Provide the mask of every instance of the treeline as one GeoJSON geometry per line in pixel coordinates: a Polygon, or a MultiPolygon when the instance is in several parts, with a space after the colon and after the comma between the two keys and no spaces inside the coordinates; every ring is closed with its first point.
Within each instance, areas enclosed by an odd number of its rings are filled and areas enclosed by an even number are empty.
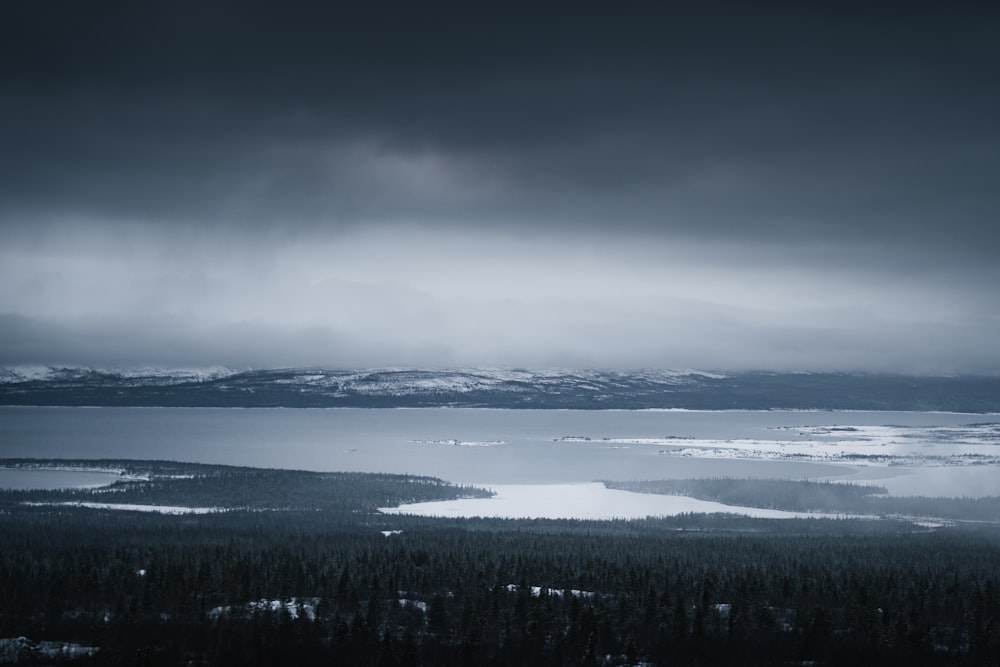
{"type": "Polygon", "coordinates": [[[91,502],[259,510],[306,510],[345,514],[374,512],[379,508],[401,504],[468,497],[490,497],[490,491],[474,487],[454,485],[433,477],[396,474],[298,471],[154,461],[145,462],[113,460],[90,461],[9,459],[0,461],[1,466],[27,468],[66,467],[95,468],[121,471],[123,478],[108,486],[88,489],[37,490],[20,491],[0,490],[0,504],[91,502]]]}
{"type": "Polygon", "coordinates": [[[728,478],[706,478],[679,480],[632,481],[627,482],[609,481],[604,482],[608,488],[644,493],[671,495],[681,495],[733,505],[790,511],[897,516],[931,517],[952,520],[1000,523],[1000,497],[952,498],[910,496],[888,496],[885,487],[841,483],[793,480],[728,478]]]}
{"type": "Polygon", "coordinates": [[[716,517],[694,517],[636,522],[453,520],[369,516],[330,525],[322,512],[244,512],[178,517],[73,508],[34,508],[0,514],[0,636],[72,642],[101,649],[92,661],[101,664],[585,665],[684,664],[862,664],[995,665],[1000,659],[1000,536],[994,528],[914,532],[901,524],[823,520],[772,522],[716,517]],[[403,531],[385,536],[380,531],[390,526],[403,531]]]}
{"type": "MultiPolygon", "coordinates": [[[[76,498],[65,492],[3,492],[0,499],[0,639],[27,637],[6,647],[65,641],[99,650],[73,664],[206,665],[606,665],[852,664],[1000,665],[1000,529],[972,524],[932,532],[907,522],[808,519],[777,522],[716,514],[610,522],[435,519],[380,514],[370,509],[386,499],[464,492],[434,479],[389,475],[307,473],[174,463],[114,461],[101,466],[149,476],[150,481],[126,480],[97,497],[123,496],[135,503],[144,484],[152,497],[171,505],[244,506],[246,494],[262,494],[261,508],[285,501],[282,511],[237,510],[214,514],[173,516],[60,505],[25,505],[24,498],[76,498]],[[333,499],[356,492],[355,501],[333,499]]],[[[16,654],[22,664],[51,664],[51,657],[16,654]]]]}

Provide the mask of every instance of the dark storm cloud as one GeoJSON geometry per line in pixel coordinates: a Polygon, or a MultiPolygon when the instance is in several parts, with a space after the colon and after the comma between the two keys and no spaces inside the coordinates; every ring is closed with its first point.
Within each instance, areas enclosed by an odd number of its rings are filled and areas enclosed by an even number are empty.
{"type": "Polygon", "coordinates": [[[69,213],[111,218],[343,227],[370,220],[409,220],[554,228],[621,228],[627,232],[850,239],[861,233],[870,240],[986,252],[1000,207],[997,185],[1000,102],[997,42],[990,28],[998,12],[954,5],[884,9],[707,3],[611,9],[603,5],[483,6],[415,3],[392,5],[217,3],[100,6],[20,3],[5,7],[2,194],[5,222],[69,213]],[[411,172],[424,169],[427,179],[415,183],[411,172]]]}
{"type": "Polygon", "coordinates": [[[1000,10],[975,4],[659,3],[613,6],[603,3],[147,3],[11,2],[0,7],[0,299],[0,363],[339,365],[516,364],[819,368],[999,372],[991,340],[999,335],[1000,229],[1000,42],[994,37],[1000,10]]]}

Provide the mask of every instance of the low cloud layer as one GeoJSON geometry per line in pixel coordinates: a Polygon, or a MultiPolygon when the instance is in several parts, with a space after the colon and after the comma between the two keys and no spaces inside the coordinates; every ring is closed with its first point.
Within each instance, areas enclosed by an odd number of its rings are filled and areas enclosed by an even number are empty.
{"type": "Polygon", "coordinates": [[[748,257],[747,249],[710,245],[608,243],[603,246],[569,240],[529,240],[443,230],[397,230],[320,240],[230,244],[227,236],[177,241],[164,237],[126,241],[92,227],[90,238],[51,239],[41,246],[5,248],[0,296],[11,312],[2,327],[5,363],[87,363],[100,365],[371,366],[594,366],[875,370],[911,372],[985,372],[998,329],[990,284],[970,290],[963,277],[924,273],[881,275],[877,267],[850,262],[809,265],[807,261],[773,256],[748,257]]]}
{"type": "Polygon", "coordinates": [[[998,11],[971,5],[892,11],[699,3],[696,7],[620,10],[576,4],[550,9],[478,11],[456,4],[401,5],[392,11],[304,4],[292,9],[254,3],[174,3],[164,8],[21,3],[3,7],[0,109],[0,307],[0,363],[281,366],[488,365],[645,366],[997,373],[1000,189],[1000,96],[994,87],[1000,52],[991,30],[998,11]]]}

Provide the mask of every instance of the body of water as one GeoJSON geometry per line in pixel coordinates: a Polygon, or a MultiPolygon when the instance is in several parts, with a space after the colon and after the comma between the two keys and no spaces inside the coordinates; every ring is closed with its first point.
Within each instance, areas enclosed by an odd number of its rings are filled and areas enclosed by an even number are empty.
{"type": "Polygon", "coordinates": [[[462,484],[571,484],[603,479],[626,480],[734,476],[739,477],[849,480],[887,485],[892,493],[946,495],[1000,495],[1000,470],[997,466],[931,467],[860,467],[811,461],[757,460],[663,456],[663,444],[622,444],[622,440],[635,439],[740,441],[758,439],[796,441],[806,437],[796,428],[896,425],[904,427],[957,426],[998,419],[981,415],[930,413],[812,412],[552,411],[469,409],[254,409],[1,407],[0,412],[0,458],[153,459],[326,471],[386,472],[431,475],[462,484]]]}
{"type": "Polygon", "coordinates": [[[81,470],[55,470],[49,469],[37,470],[18,468],[0,468],[0,488],[24,490],[29,489],[91,488],[109,485],[119,479],[119,474],[112,472],[81,470]]]}

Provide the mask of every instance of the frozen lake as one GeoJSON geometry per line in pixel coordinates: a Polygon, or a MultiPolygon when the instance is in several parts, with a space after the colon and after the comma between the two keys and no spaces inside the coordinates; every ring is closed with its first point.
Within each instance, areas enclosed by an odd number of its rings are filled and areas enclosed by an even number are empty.
{"type": "Polygon", "coordinates": [[[491,485],[580,484],[602,479],[627,480],[733,476],[741,477],[842,480],[876,482],[901,495],[1000,495],[1000,420],[999,416],[934,413],[838,412],[553,411],[465,409],[201,409],[179,408],[44,408],[0,407],[0,457],[157,459],[312,470],[386,472],[433,475],[453,482],[491,485]]]}
{"type": "Polygon", "coordinates": [[[119,479],[119,474],[109,472],[85,470],[41,470],[0,468],[0,488],[13,489],[48,489],[71,488],[89,488],[105,486],[119,479]]]}
{"type": "Polygon", "coordinates": [[[380,510],[388,514],[415,514],[425,516],[456,517],[477,517],[539,519],[560,519],[571,518],[589,520],[634,519],[652,516],[674,516],[686,513],[727,513],[762,518],[783,519],[787,518],[834,517],[842,515],[798,512],[735,506],[687,497],[636,493],[627,491],[608,489],[601,483],[581,484],[505,485],[490,485],[496,496],[489,498],[461,499],[410,504],[380,510]]]}

